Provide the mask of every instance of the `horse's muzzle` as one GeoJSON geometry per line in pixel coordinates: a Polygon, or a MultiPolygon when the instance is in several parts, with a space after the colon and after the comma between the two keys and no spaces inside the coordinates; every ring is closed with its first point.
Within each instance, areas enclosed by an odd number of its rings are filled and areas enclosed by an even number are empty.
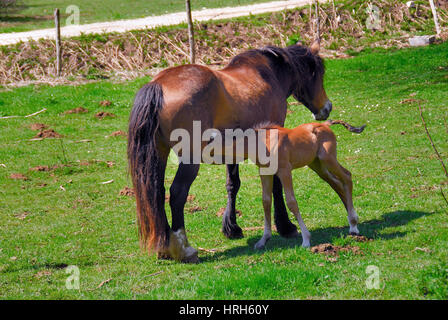
{"type": "Polygon", "coordinates": [[[324,108],[323,108],[316,114],[314,114],[315,121],[316,120],[327,120],[332,110],[332,104],[330,100],[326,100],[328,101],[325,104],[324,108]]]}

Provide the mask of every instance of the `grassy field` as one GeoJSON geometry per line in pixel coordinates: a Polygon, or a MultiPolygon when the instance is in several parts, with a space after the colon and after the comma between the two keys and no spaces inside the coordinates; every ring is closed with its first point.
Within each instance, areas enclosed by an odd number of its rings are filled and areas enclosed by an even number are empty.
{"type": "MultiPolygon", "coordinates": [[[[49,2],[44,0],[23,0],[17,2],[22,5],[16,11],[4,16],[0,15],[0,33],[25,31],[29,30],[54,27],[54,20],[53,13],[55,8],[60,8],[62,18],[70,15],[66,13],[66,8],[71,5],[75,5],[79,7],[80,11],[80,23],[84,24],[96,22],[138,18],[175,12],[185,11],[185,0],[130,0],[126,1],[112,0],[99,1],[83,0],[58,0],[49,2]]],[[[274,1],[276,0],[191,0],[192,10],[199,10],[203,8],[214,8],[234,6],[274,1]]]]}
{"type": "MultiPolygon", "coordinates": [[[[373,241],[359,243],[347,237],[348,227],[345,209],[335,193],[308,168],[294,171],[295,190],[304,219],[312,235],[312,246],[324,243],[359,246],[362,253],[341,252],[337,258],[314,253],[300,247],[300,239],[286,240],[275,234],[264,251],[258,252],[252,248],[264,231],[251,228],[264,225],[260,183],[255,166],[241,165],[242,186],[236,204],[243,214],[238,219],[246,237],[239,240],[228,240],[220,233],[221,219],[215,214],[226,204],[225,167],[203,165],[191,190],[195,198],[186,207],[186,224],[190,242],[193,246],[208,249],[200,251],[200,265],[185,265],[170,261],[161,261],[140,251],[137,236],[134,198],[119,195],[119,191],[130,184],[126,162],[126,138],[109,136],[114,131],[125,130],[134,94],[147,78],[125,83],[98,82],[79,86],[31,86],[0,92],[0,116],[29,114],[46,107],[47,111],[31,118],[0,119],[0,277],[0,299],[55,299],[403,299],[448,299],[448,261],[447,206],[441,195],[439,185],[448,183],[428,141],[419,116],[417,102],[421,101],[429,130],[444,159],[448,158],[447,131],[448,43],[423,48],[367,53],[351,59],[327,61],[326,90],[335,107],[331,119],[344,119],[355,125],[368,124],[363,134],[355,135],[338,126],[334,128],[339,140],[339,161],[352,172],[354,181],[354,203],[360,217],[360,232],[373,241]],[[34,123],[43,123],[64,136],[60,139],[28,141],[37,134],[28,127],[34,123]],[[80,290],[66,290],[66,268],[75,264],[80,270],[80,290]],[[370,265],[379,267],[380,289],[368,289],[366,268],[370,265]],[[64,111],[79,106],[87,108],[89,113],[64,115],[64,111]],[[112,112],[116,117],[98,120],[93,115],[100,111],[112,112]],[[32,166],[60,166],[52,171],[31,171],[32,166]],[[10,179],[15,172],[24,175],[28,180],[10,179]],[[99,106],[99,102],[106,99],[113,103],[110,107],[99,106]]],[[[311,114],[301,106],[291,103],[286,126],[292,127],[312,120],[311,114]]],[[[176,166],[169,164],[166,181],[168,187],[174,177],[176,166]]]]}

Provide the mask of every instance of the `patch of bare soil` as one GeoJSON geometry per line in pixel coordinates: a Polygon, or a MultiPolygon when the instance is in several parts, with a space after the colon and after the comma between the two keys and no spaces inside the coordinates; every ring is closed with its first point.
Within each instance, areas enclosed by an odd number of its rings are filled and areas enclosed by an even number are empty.
{"type": "Polygon", "coordinates": [[[325,254],[325,255],[338,256],[340,251],[341,252],[351,252],[355,254],[362,254],[362,252],[359,247],[355,246],[349,246],[351,245],[343,246],[343,247],[330,244],[331,243],[325,243],[313,247],[311,248],[311,252],[325,254]]]}
{"type": "Polygon", "coordinates": [[[30,129],[34,131],[41,131],[48,128],[48,126],[44,124],[40,123],[34,123],[30,125],[30,129]]]}
{"type": "Polygon", "coordinates": [[[52,169],[48,166],[38,166],[34,167],[28,169],[31,171],[49,171],[52,169]]]}
{"type": "Polygon", "coordinates": [[[127,186],[125,186],[121,191],[120,189],[119,195],[122,196],[135,196],[135,194],[134,189],[127,186]]]}
{"type": "Polygon", "coordinates": [[[23,181],[30,180],[26,176],[20,173],[12,173],[9,177],[10,179],[19,180],[25,180],[23,181]]]}
{"type": "MultiPolygon", "coordinates": [[[[220,208],[218,212],[215,214],[219,217],[222,217],[223,216],[226,209],[227,208],[220,208]]],[[[236,210],[236,214],[239,216],[242,216],[242,212],[240,210],[236,210]]]]}
{"type": "Polygon", "coordinates": [[[204,208],[199,206],[195,206],[188,208],[188,212],[191,213],[193,213],[204,210],[204,208]]]}
{"type": "Polygon", "coordinates": [[[35,278],[39,279],[43,277],[52,275],[52,272],[48,270],[45,270],[37,272],[34,276],[35,278]]]}
{"type": "Polygon", "coordinates": [[[127,133],[121,130],[116,131],[112,132],[109,136],[113,137],[120,136],[127,136],[127,133]]]}
{"type": "Polygon", "coordinates": [[[373,239],[370,239],[365,236],[359,235],[348,235],[347,237],[352,239],[358,242],[366,242],[373,241],[373,239]]]}
{"type": "Polygon", "coordinates": [[[64,114],[74,114],[87,113],[88,111],[89,110],[83,107],[79,106],[80,107],[76,107],[76,108],[65,111],[64,114]]]}
{"type": "Polygon", "coordinates": [[[104,101],[100,101],[99,104],[101,106],[106,107],[111,106],[112,102],[111,104],[111,101],[107,100],[102,100],[104,101]]]}
{"type": "Polygon", "coordinates": [[[100,120],[101,120],[108,117],[115,117],[115,115],[113,113],[101,111],[96,114],[95,115],[96,118],[100,120]]]}
{"type": "Polygon", "coordinates": [[[404,99],[400,101],[400,104],[415,104],[427,102],[426,101],[421,99],[407,98],[409,99],[404,99]]]}
{"type": "MultiPolygon", "coordinates": [[[[186,202],[193,202],[196,196],[194,195],[188,195],[187,198],[186,202]]],[[[170,199],[170,195],[165,195],[165,202],[168,203],[170,199]]]]}
{"type": "Polygon", "coordinates": [[[47,130],[42,130],[38,132],[34,138],[61,138],[62,136],[54,130],[52,129],[45,129],[47,130]]]}
{"type": "Polygon", "coordinates": [[[25,211],[19,214],[16,214],[15,217],[20,220],[24,220],[30,213],[29,211],[25,211]]]}

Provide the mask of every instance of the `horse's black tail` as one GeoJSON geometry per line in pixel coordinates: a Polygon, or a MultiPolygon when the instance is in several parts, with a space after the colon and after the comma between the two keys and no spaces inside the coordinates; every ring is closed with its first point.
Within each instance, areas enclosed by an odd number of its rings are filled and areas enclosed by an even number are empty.
{"type": "Polygon", "coordinates": [[[345,128],[351,132],[356,133],[362,133],[366,125],[364,125],[360,127],[354,127],[349,124],[346,122],[339,120],[327,120],[325,123],[329,125],[329,126],[337,124],[343,125],[345,128]]]}
{"type": "Polygon", "coordinates": [[[157,134],[159,126],[159,112],[163,106],[164,102],[162,87],[157,82],[151,82],[140,89],[137,94],[134,101],[134,105],[130,115],[127,152],[129,164],[129,170],[131,175],[135,193],[137,206],[137,219],[141,244],[150,251],[154,249],[158,251],[164,248],[168,245],[169,237],[169,226],[164,208],[165,198],[164,177],[166,165],[166,158],[161,155],[157,147],[157,134]]]}

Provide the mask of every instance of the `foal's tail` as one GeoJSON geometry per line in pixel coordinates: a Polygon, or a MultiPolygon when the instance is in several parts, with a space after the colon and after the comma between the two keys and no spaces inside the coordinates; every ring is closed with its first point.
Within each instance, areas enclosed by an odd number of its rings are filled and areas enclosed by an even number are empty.
{"type": "Polygon", "coordinates": [[[362,133],[366,125],[362,125],[361,127],[354,127],[349,124],[346,122],[339,120],[328,120],[324,123],[330,126],[338,124],[342,125],[348,130],[351,132],[356,133],[362,133]]]}
{"type": "Polygon", "coordinates": [[[163,106],[164,102],[162,87],[157,82],[151,82],[140,89],[137,94],[134,101],[134,105],[130,115],[127,152],[129,164],[129,168],[135,192],[137,208],[137,219],[141,244],[150,251],[153,249],[158,250],[167,246],[169,239],[169,226],[164,207],[165,200],[164,177],[166,165],[166,160],[160,153],[157,147],[157,143],[156,139],[159,126],[159,112],[163,106]]]}

